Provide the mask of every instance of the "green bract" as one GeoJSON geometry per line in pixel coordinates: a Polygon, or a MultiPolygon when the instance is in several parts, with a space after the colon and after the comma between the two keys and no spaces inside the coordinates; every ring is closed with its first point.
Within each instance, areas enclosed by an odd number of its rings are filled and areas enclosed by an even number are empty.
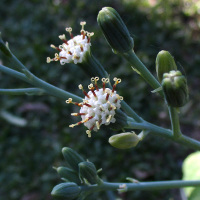
{"type": "Polygon", "coordinates": [[[92,162],[86,161],[84,162],[79,163],[79,174],[81,178],[85,179],[91,184],[96,184],[98,182],[99,178],[97,174],[97,171],[95,166],[92,162]]]}
{"type": "Polygon", "coordinates": [[[80,193],[81,189],[77,184],[71,182],[69,183],[62,183],[55,186],[52,191],[51,194],[54,198],[59,199],[73,200],[74,199],[77,197],[78,197],[79,193],[80,193]]]}
{"type": "Polygon", "coordinates": [[[187,102],[189,97],[188,94],[187,80],[186,79],[182,74],[180,71],[175,71],[173,70],[168,73],[164,73],[163,78],[162,85],[165,98],[169,105],[173,107],[180,107],[184,106],[187,102]]]}
{"type": "Polygon", "coordinates": [[[106,39],[109,44],[114,51],[114,52],[119,53],[123,53],[133,49],[134,43],[133,38],[131,37],[129,32],[126,26],[120,16],[116,10],[110,7],[104,7],[99,13],[97,19],[98,23],[101,28],[106,39]]]}
{"type": "Polygon", "coordinates": [[[159,81],[162,82],[164,72],[165,73],[167,73],[173,70],[177,70],[177,67],[175,63],[174,59],[171,54],[167,51],[162,50],[162,51],[159,52],[156,58],[156,68],[157,76],[159,81]]]}
{"type": "Polygon", "coordinates": [[[120,149],[126,149],[131,148],[136,146],[140,140],[140,138],[133,132],[125,132],[127,133],[122,133],[114,135],[109,138],[109,143],[114,147],[120,149]]]}
{"type": "Polygon", "coordinates": [[[65,146],[62,150],[63,155],[68,164],[71,168],[77,172],[79,171],[78,165],[79,163],[84,161],[84,159],[76,152],[70,148],[66,147],[65,146]]]}
{"type": "Polygon", "coordinates": [[[76,182],[74,183],[80,184],[80,180],[78,174],[78,173],[71,169],[66,167],[59,167],[55,170],[57,170],[57,172],[60,176],[62,178],[66,179],[71,182],[76,182]]]}

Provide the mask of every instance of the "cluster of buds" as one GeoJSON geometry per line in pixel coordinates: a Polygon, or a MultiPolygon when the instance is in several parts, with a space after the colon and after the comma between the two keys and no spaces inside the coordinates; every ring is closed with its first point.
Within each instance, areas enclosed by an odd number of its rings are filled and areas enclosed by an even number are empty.
{"type": "Polygon", "coordinates": [[[53,48],[59,51],[59,55],[58,53],[56,53],[54,58],[47,57],[47,63],[49,63],[52,61],[60,61],[60,64],[63,65],[66,63],[75,63],[73,64],[81,63],[83,60],[86,53],[87,52],[90,50],[91,42],[90,43],[91,37],[95,34],[93,33],[94,32],[90,33],[84,30],[84,25],[85,27],[86,22],[81,22],[80,24],[82,28],[81,29],[81,34],[74,37],[72,33],[72,28],[70,27],[66,28],[66,30],[69,34],[71,38],[70,40],[67,40],[65,34],[59,36],[59,37],[64,43],[58,47],[57,47],[54,45],[49,45],[53,48]]]}
{"type": "Polygon", "coordinates": [[[91,138],[91,132],[92,130],[97,131],[99,130],[101,125],[106,124],[104,125],[108,125],[111,123],[115,123],[116,120],[114,116],[115,116],[115,110],[120,108],[121,106],[120,104],[123,99],[123,97],[118,95],[115,89],[116,89],[117,84],[121,83],[121,79],[115,77],[113,80],[115,81],[115,82],[112,89],[108,88],[106,88],[106,83],[110,83],[108,78],[102,78],[102,88],[99,88],[97,84],[99,77],[95,77],[91,78],[92,83],[88,86],[89,91],[88,94],[80,83],[79,87],[80,88],[85,96],[82,103],[73,102],[71,97],[65,102],[68,103],[72,103],[80,107],[80,112],[78,113],[73,113],[70,115],[75,116],[81,116],[82,119],[83,120],[75,124],[70,125],[72,128],[77,125],[84,124],[88,129],[86,132],[89,138],[90,136],[91,138]]]}

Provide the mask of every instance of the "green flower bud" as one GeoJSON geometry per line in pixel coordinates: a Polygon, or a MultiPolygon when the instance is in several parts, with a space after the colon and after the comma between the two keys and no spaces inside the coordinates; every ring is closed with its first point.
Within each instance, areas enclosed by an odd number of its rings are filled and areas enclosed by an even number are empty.
{"type": "Polygon", "coordinates": [[[90,184],[94,184],[98,183],[100,179],[99,178],[97,174],[97,171],[95,166],[92,162],[87,161],[79,163],[79,174],[82,179],[86,179],[90,184]]]}
{"type": "Polygon", "coordinates": [[[127,133],[122,133],[114,135],[109,138],[109,143],[114,147],[120,149],[126,149],[131,148],[136,146],[141,139],[137,134],[136,136],[135,132],[125,132],[127,133]]]}
{"type": "Polygon", "coordinates": [[[180,71],[174,71],[174,70],[167,73],[166,72],[163,76],[163,79],[162,84],[163,90],[165,97],[166,100],[170,106],[175,107],[180,107],[184,106],[187,102],[189,97],[188,92],[187,81],[180,71]]]}
{"type": "Polygon", "coordinates": [[[81,190],[81,188],[76,184],[71,182],[69,183],[62,183],[55,186],[52,191],[51,194],[54,198],[59,199],[73,200],[73,199],[77,198],[81,190]]]}
{"type": "Polygon", "coordinates": [[[113,50],[117,53],[123,53],[133,49],[134,43],[133,38],[131,37],[129,32],[126,26],[120,16],[116,10],[110,7],[104,7],[99,13],[97,19],[97,21],[102,30],[105,37],[107,41],[113,50]]]}
{"type": "Polygon", "coordinates": [[[162,51],[159,52],[156,58],[156,68],[157,76],[159,81],[162,82],[164,72],[165,73],[167,73],[173,70],[177,70],[177,67],[175,63],[174,59],[171,54],[167,51],[162,50],[162,51]]]}
{"type": "Polygon", "coordinates": [[[79,171],[78,165],[79,163],[84,161],[84,159],[76,152],[70,148],[66,147],[65,146],[62,150],[63,155],[68,164],[71,168],[77,172],[79,171]]]}
{"type": "Polygon", "coordinates": [[[78,173],[71,169],[66,167],[59,167],[55,170],[57,170],[57,172],[61,178],[65,178],[66,179],[70,182],[74,182],[78,184],[80,184],[80,180],[78,174],[78,173]]]}
{"type": "Polygon", "coordinates": [[[12,57],[11,53],[8,47],[8,44],[5,44],[1,37],[1,31],[0,33],[0,49],[4,54],[5,55],[9,57],[12,57]]]}

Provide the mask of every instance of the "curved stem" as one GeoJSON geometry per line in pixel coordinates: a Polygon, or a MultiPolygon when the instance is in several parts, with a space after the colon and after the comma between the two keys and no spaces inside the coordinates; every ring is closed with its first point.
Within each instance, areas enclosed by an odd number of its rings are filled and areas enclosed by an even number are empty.
{"type": "MultiPolygon", "coordinates": [[[[157,80],[146,67],[140,60],[134,52],[133,50],[127,52],[122,54],[123,57],[130,62],[133,66],[145,80],[154,90],[160,87],[161,86],[159,82],[157,80]]],[[[159,91],[160,95],[163,96],[163,92],[161,91],[159,91]]]]}
{"type": "Polygon", "coordinates": [[[102,182],[104,183],[100,185],[82,186],[81,187],[82,191],[89,191],[91,192],[112,190],[116,190],[120,191],[121,190],[122,192],[138,190],[162,190],[176,188],[188,187],[195,186],[200,186],[200,180],[192,181],[185,181],[179,180],[176,180],[172,181],[163,181],[147,182],[129,183],[116,183],[102,182]]]}

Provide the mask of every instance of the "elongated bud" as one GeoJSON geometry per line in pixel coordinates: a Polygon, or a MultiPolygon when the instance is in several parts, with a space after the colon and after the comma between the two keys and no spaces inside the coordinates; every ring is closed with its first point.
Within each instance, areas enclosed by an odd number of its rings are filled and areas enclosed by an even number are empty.
{"type": "Polygon", "coordinates": [[[98,174],[97,176],[97,171],[95,166],[92,162],[86,161],[84,162],[79,163],[79,173],[80,177],[84,180],[85,178],[90,184],[94,184],[98,183],[99,179],[98,174]]]}
{"type": "Polygon", "coordinates": [[[55,170],[57,170],[57,172],[61,178],[65,178],[66,179],[70,182],[74,182],[78,184],[80,184],[80,180],[77,172],[69,168],[65,167],[59,167],[55,170]]]}
{"type": "Polygon", "coordinates": [[[104,7],[99,13],[97,19],[97,21],[102,30],[105,37],[107,41],[113,50],[117,53],[123,53],[133,49],[134,43],[133,38],[131,37],[129,32],[126,26],[120,16],[116,10],[110,7],[104,7]]]}
{"type": "Polygon", "coordinates": [[[51,194],[54,198],[59,199],[73,200],[74,199],[77,197],[78,197],[79,193],[80,193],[81,189],[77,184],[71,182],[69,183],[62,183],[55,186],[52,191],[51,194]]]}
{"type": "Polygon", "coordinates": [[[175,63],[174,59],[170,53],[167,51],[163,50],[159,52],[156,58],[156,68],[157,76],[159,81],[162,82],[164,72],[165,73],[167,73],[173,70],[177,70],[177,67],[175,63]]]}
{"type": "Polygon", "coordinates": [[[11,53],[8,47],[8,42],[6,45],[4,42],[1,37],[1,31],[0,34],[0,49],[5,56],[12,57],[11,53]]]}
{"type": "Polygon", "coordinates": [[[136,136],[135,132],[125,132],[127,133],[122,133],[114,135],[109,138],[109,143],[114,147],[120,149],[126,149],[131,148],[136,146],[141,139],[137,134],[136,136]]]}
{"type": "Polygon", "coordinates": [[[79,163],[84,161],[84,159],[76,152],[70,148],[66,147],[65,146],[62,150],[63,155],[68,164],[71,168],[77,172],[79,171],[78,165],[79,163]]]}
{"type": "Polygon", "coordinates": [[[189,97],[188,92],[187,81],[180,71],[174,71],[174,70],[167,73],[166,72],[163,76],[163,79],[162,84],[163,90],[165,97],[165,98],[169,105],[170,105],[173,107],[180,107],[184,106],[187,102],[189,97]]]}

